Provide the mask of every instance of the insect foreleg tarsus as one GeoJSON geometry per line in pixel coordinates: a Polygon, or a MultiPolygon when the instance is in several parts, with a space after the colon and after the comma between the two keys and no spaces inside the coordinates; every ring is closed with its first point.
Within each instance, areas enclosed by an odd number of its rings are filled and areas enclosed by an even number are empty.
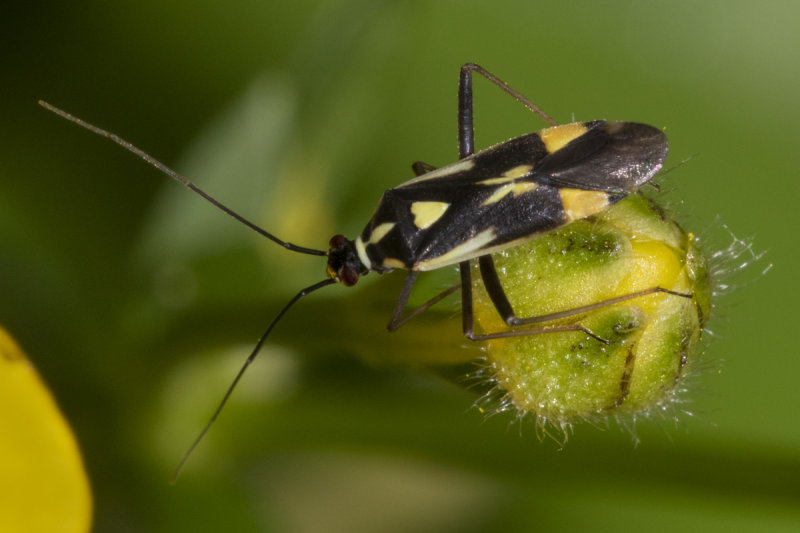
{"type": "Polygon", "coordinates": [[[424,312],[432,306],[458,290],[462,284],[457,284],[450,287],[435,296],[405,316],[402,316],[414,283],[419,273],[418,271],[410,271],[405,281],[399,297],[393,311],[391,319],[386,328],[390,331],[395,331],[420,314],[424,312]]]}

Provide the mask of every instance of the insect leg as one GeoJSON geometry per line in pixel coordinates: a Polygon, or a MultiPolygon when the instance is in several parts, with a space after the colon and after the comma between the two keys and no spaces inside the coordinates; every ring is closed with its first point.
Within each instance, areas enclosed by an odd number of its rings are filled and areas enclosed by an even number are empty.
{"type": "Polygon", "coordinates": [[[420,306],[404,317],[402,315],[411,292],[414,283],[419,273],[418,271],[410,271],[406,279],[394,309],[389,323],[386,328],[392,332],[397,330],[408,322],[460,288],[460,283],[452,286],[435,296],[420,306]]]}
{"type": "Polygon", "coordinates": [[[522,330],[514,330],[485,334],[474,334],[474,320],[471,281],[470,264],[467,260],[459,264],[459,268],[461,276],[462,300],[462,327],[464,336],[470,340],[477,341],[508,337],[558,332],[575,331],[581,331],[605,344],[610,342],[600,337],[587,328],[579,324],[556,325],[522,330]]]}
{"type": "MultiPolygon", "coordinates": [[[[472,109],[471,78],[472,71],[479,73],[498,87],[505,92],[521,103],[527,108],[538,115],[545,121],[553,127],[559,124],[546,114],[546,113],[520,93],[512,88],[507,84],[477,64],[471,63],[467,63],[461,67],[461,72],[460,85],[469,85],[470,113],[470,130],[472,126],[471,113],[472,109]]],[[[459,104],[461,104],[461,96],[462,92],[460,90],[459,95],[459,104]]],[[[459,120],[462,116],[460,106],[459,120]]]]}
{"type": "MultiPolygon", "coordinates": [[[[472,71],[476,71],[494,83],[499,87],[542,117],[551,124],[556,125],[554,121],[521,95],[483,68],[473,63],[462,65],[459,81],[458,108],[458,123],[459,155],[462,159],[474,153],[473,102],[472,79],[472,71]]],[[[465,337],[471,340],[484,340],[498,337],[523,335],[556,331],[583,331],[603,342],[607,342],[579,324],[541,328],[537,330],[516,331],[477,335],[474,332],[474,320],[472,300],[470,265],[469,260],[459,264],[462,294],[462,327],[465,337]]]]}
{"type": "MultiPolygon", "coordinates": [[[[473,63],[462,65],[459,81],[458,106],[458,123],[459,155],[462,159],[474,154],[473,101],[472,72],[476,71],[551,124],[557,123],[523,96],[483,68],[473,63]]],[[[462,280],[460,285],[455,285],[438,294],[406,316],[402,316],[418,272],[411,271],[407,277],[387,327],[391,331],[397,330],[413,318],[425,311],[433,305],[456,291],[461,287],[465,293],[462,297],[462,314],[464,318],[464,333],[470,338],[474,338],[473,328],[472,307],[469,262],[460,264],[462,280]]],[[[421,161],[416,161],[411,165],[415,175],[419,176],[437,168],[421,161]]],[[[504,295],[498,279],[498,286],[508,312],[513,317],[513,310],[504,295]]],[[[570,325],[569,330],[577,329],[570,325]]],[[[563,330],[564,326],[558,326],[563,330]]]]}
{"type": "Polygon", "coordinates": [[[473,105],[472,74],[473,67],[481,68],[473,64],[467,64],[461,67],[459,80],[458,101],[458,136],[459,158],[464,158],[474,153],[473,105]]]}
{"type": "Polygon", "coordinates": [[[479,264],[483,280],[488,294],[498,312],[507,324],[511,327],[545,322],[582,314],[590,311],[647,295],[661,292],[690,299],[693,295],[674,291],[661,287],[654,287],[604,300],[587,305],[549,314],[523,318],[517,317],[505,293],[491,257],[487,255],[479,258],[479,264]]]}
{"type": "Polygon", "coordinates": [[[459,271],[461,280],[462,296],[462,329],[464,336],[471,340],[475,340],[474,329],[474,320],[470,263],[469,261],[459,263],[459,271]]]}

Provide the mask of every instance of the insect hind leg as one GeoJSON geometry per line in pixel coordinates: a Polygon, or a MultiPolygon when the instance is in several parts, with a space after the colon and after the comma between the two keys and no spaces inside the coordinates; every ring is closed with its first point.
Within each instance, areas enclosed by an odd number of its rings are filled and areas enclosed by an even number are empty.
{"type": "MultiPolygon", "coordinates": [[[[554,127],[558,123],[550,117],[528,99],[482,67],[474,63],[467,63],[461,67],[459,80],[458,103],[458,127],[459,157],[462,159],[474,154],[473,100],[472,73],[477,72],[538,115],[554,127]]],[[[439,301],[461,288],[465,296],[462,296],[462,314],[472,322],[471,287],[464,283],[463,275],[469,276],[469,262],[459,264],[462,275],[462,282],[447,289],[434,297],[404,317],[403,313],[418,272],[411,271],[407,277],[387,328],[391,331],[395,331],[439,301]]],[[[415,175],[420,176],[437,168],[421,161],[416,161],[411,165],[415,175]]],[[[469,326],[469,336],[467,332],[467,326],[465,321],[464,332],[469,338],[475,337],[472,325],[469,326]]],[[[587,330],[588,334],[598,337],[587,330]]]]}
{"type": "Polygon", "coordinates": [[[540,117],[551,126],[555,126],[559,124],[527,98],[494,75],[475,63],[468,63],[461,66],[459,82],[458,116],[459,132],[459,149],[461,158],[471,155],[474,151],[473,106],[472,73],[475,72],[481,75],[540,117]]]}
{"type": "MultiPolygon", "coordinates": [[[[545,326],[538,328],[531,328],[523,330],[511,330],[493,333],[477,334],[474,330],[474,318],[471,281],[470,262],[466,261],[459,264],[461,278],[462,298],[462,328],[464,336],[470,340],[479,341],[500,338],[548,333],[574,331],[581,331],[605,344],[609,342],[582,325],[578,324],[557,325],[545,326]]],[[[503,291],[502,297],[510,310],[511,308],[503,291]]]]}
{"type": "MultiPolygon", "coordinates": [[[[508,326],[515,327],[543,323],[586,313],[594,310],[655,293],[664,293],[686,298],[692,298],[693,294],[682,293],[661,287],[654,287],[558,312],[530,317],[521,318],[516,315],[505,293],[491,257],[487,255],[479,258],[479,265],[484,285],[493,304],[508,326]]],[[[471,340],[480,340],[567,331],[581,331],[605,344],[610,344],[608,340],[601,337],[579,323],[562,325],[553,325],[517,330],[511,330],[486,334],[474,334],[474,318],[472,308],[471,278],[468,262],[462,268],[462,295],[464,335],[471,340]]]]}

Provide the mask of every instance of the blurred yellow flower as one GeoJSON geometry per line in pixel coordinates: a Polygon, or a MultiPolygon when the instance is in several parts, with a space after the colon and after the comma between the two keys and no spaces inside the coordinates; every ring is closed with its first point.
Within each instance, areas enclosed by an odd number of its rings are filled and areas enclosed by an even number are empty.
{"type": "Polygon", "coordinates": [[[0,327],[0,531],[23,533],[30,532],[86,532],[91,526],[92,504],[89,484],[77,444],[67,422],[62,415],[48,389],[20,348],[7,332],[0,327]]]}

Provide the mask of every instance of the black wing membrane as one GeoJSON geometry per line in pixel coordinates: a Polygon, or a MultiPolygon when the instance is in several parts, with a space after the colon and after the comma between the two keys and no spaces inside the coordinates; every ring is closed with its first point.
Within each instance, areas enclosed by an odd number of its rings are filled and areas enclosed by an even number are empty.
{"type": "Polygon", "coordinates": [[[430,270],[490,253],[557,228],[571,220],[561,196],[565,189],[605,193],[611,203],[638,189],[658,172],[666,156],[667,142],[665,135],[658,129],[638,123],[596,121],[574,125],[581,133],[551,152],[539,132],[521,136],[486,149],[449,166],[431,172],[386,191],[373,216],[360,238],[375,269],[402,267],[415,270],[430,270]],[[447,206],[428,223],[422,224],[415,214],[431,203],[447,206]],[[391,223],[393,228],[377,240],[371,237],[376,228],[391,223]]]}
{"type": "Polygon", "coordinates": [[[668,152],[668,141],[663,131],[648,125],[629,122],[602,122],[597,123],[582,135],[578,137],[559,150],[547,155],[536,165],[535,170],[542,180],[557,186],[614,193],[631,193],[649,181],[661,168],[668,152]]]}
{"type": "MultiPolygon", "coordinates": [[[[516,194],[510,190],[495,201],[486,203],[502,186],[487,186],[475,181],[454,182],[448,188],[445,178],[434,186],[428,186],[421,190],[414,188],[405,188],[388,191],[385,197],[386,204],[392,206],[392,217],[399,222],[393,231],[380,243],[380,247],[412,268],[428,270],[487,253],[487,249],[529,237],[540,232],[548,231],[564,223],[564,215],[557,187],[546,185],[538,185],[534,189],[516,194]],[[409,215],[413,204],[420,201],[429,201],[449,203],[449,207],[435,223],[424,229],[415,227],[413,216],[409,215]],[[487,231],[491,232],[491,239],[477,241],[478,236],[487,231]],[[444,257],[451,257],[448,261],[425,264],[444,257]],[[474,249],[470,248],[468,242],[476,245],[474,249]]],[[[530,178],[517,180],[532,182],[530,178]]]]}

